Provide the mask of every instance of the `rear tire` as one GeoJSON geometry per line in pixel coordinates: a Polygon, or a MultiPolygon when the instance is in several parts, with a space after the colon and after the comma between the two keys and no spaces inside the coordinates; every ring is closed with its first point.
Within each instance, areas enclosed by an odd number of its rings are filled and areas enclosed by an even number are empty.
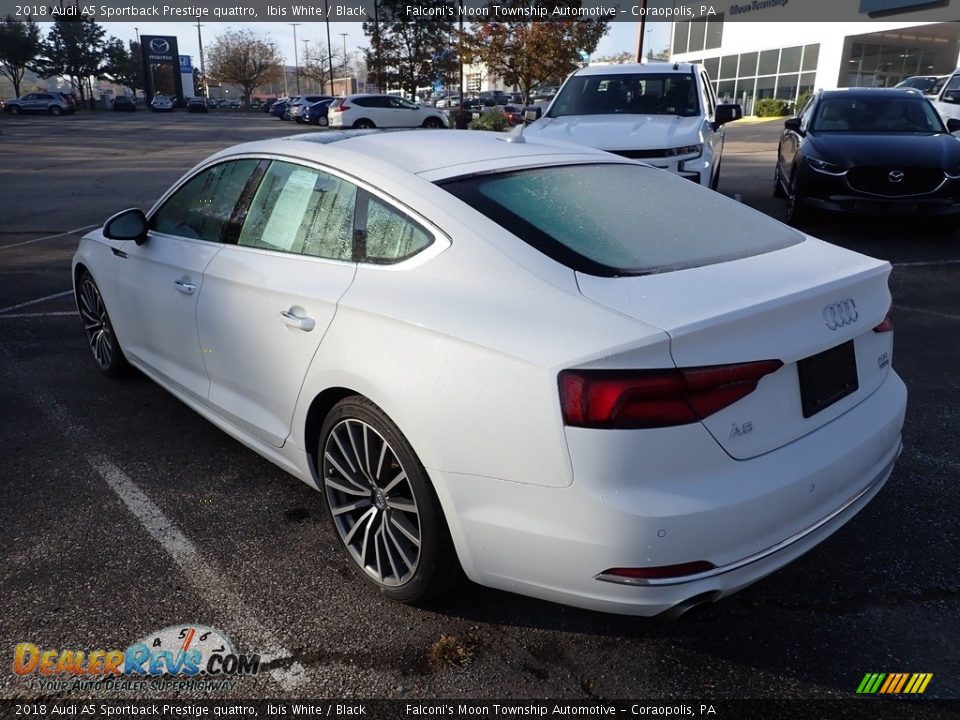
{"type": "Polygon", "coordinates": [[[425,119],[422,125],[423,128],[432,129],[440,129],[444,127],[443,123],[440,119],[433,117],[429,117],[425,119]]]}
{"type": "Polygon", "coordinates": [[[326,418],[321,429],[317,450],[318,472],[329,516],[340,546],[364,580],[390,599],[404,603],[424,603],[452,589],[459,578],[461,571],[441,507],[426,472],[406,438],[380,408],[366,398],[353,395],[337,403],[326,418]]]}
{"type": "Polygon", "coordinates": [[[51,115],[56,116],[61,115],[63,111],[61,107],[56,105],[50,107],[49,111],[51,115]]]}
{"type": "Polygon", "coordinates": [[[373,129],[377,126],[370,120],[365,118],[361,118],[353,123],[353,127],[357,129],[373,129]]]}

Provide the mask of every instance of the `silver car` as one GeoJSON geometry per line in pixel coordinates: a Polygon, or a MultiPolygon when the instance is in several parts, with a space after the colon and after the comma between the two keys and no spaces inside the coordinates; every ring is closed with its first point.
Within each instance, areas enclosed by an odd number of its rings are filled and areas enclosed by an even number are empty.
{"type": "Polygon", "coordinates": [[[6,102],[3,109],[14,116],[24,113],[44,113],[56,116],[74,111],[72,107],[64,97],[56,93],[34,92],[6,102]]]}

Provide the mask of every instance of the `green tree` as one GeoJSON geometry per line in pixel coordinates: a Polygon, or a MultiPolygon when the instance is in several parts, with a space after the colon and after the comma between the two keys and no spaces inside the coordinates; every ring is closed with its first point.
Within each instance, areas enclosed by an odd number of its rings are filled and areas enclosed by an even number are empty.
{"type": "Polygon", "coordinates": [[[25,72],[33,63],[40,53],[41,44],[39,28],[30,18],[26,21],[19,21],[8,15],[0,25],[0,73],[8,78],[13,85],[15,95],[19,97],[21,93],[21,85],[25,72]]]}
{"type": "MultiPolygon", "coordinates": [[[[503,79],[506,84],[519,86],[527,104],[532,89],[552,79],[561,79],[580,66],[584,56],[593,53],[607,29],[607,21],[595,19],[540,19],[535,21],[502,19],[491,10],[490,19],[473,24],[466,42],[473,59],[483,62],[489,71],[503,79]]],[[[564,8],[575,9],[580,7],[579,0],[541,2],[537,0],[496,0],[500,7],[523,12],[541,8],[551,11],[564,8]]]]}
{"type": "Polygon", "coordinates": [[[376,21],[363,22],[364,33],[372,40],[372,47],[365,51],[365,59],[372,80],[381,88],[398,85],[408,97],[415,98],[417,88],[430,85],[439,77],[447,77],[456,61],[456,55],[448,52],[454,34],[451,19],[456,5],[450,0],[424,0],[416,7],[430,11],[428,18],[410,16],[407,11],[409,0],[384,0],[378,3],[376,21]]]}
{"type": "Polygon", "coordinates": [[[136,41],[130,41],[129,46],[124,46],[123,42],[116,38],[111,38],[106,45],[104,55],[104,64],[100,70],[98,76],[108,79],[131,90],[135,96],[138,91],[145,88],[140,46],[136,41]]]}
{"type": "Polygon", "coordinates": [[[281,62],[280,56],[276,43],[271,39],[246,30],[234,31],[229,30],[215,40],[208,56],[208,71],[211,78],[238,86],[242,91],[244,100],[248,101],[254,89],[269,78],[281,62]]]}
{"type": "Polygon", "coordinates": [[[37,62],[38,75],[43,78],[64,77],[79,93],[82,102],[88,98],[87,90],[89,77],[102,77],[102,70],[106,60],[106,52],[108,43],[105,39],[105,30],[91,18],[82,17],[55,21],[42,46],[41,55],[37,62]]]}

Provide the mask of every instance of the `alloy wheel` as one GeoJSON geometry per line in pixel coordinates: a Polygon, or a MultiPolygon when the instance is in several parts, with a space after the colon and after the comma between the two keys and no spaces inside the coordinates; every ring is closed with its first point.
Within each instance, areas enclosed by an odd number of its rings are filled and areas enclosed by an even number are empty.
{"type": "Polygon", "coordinates": [[[375,428],[362,420],[350,418],[341,421],[330,430],[323,448],[322,468],[324,489],[331,515],[339,537],[353,559],[372,581],[379,585],[393,588],[407,583],[416,573],[421,556],[422,536],[420,514],[411,482],[396,452],[375,428]]]}
{"type": "Polygon", "coordinates": [[[104,303],[97,287],[91,278],[85,277],[81,284],[79,295],[79,309],[88,342],[95,359],[101,369],[106,370],[111,367],[115,353],[115,345],[112,330],[104,303]]]}

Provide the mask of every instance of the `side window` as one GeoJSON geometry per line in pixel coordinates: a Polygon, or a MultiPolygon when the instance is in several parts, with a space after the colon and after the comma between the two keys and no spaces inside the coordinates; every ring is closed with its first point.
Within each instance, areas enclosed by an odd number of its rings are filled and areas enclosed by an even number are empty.
{"type": "Polygon", "coordinates": [[[368,195],[365,223],[365,246],[362,261],[378,264],[391,264],[410,258],[432,244],[433,238],[423,227],[398,210],[389,206],[377,198],[368,195]]]}
{"type": "Polygon", "coordinates": [[[713,118],[715,113],[715,103],[712,94],[712,88],[705,74],[700,73],[701,95],[705,116],[709,118],[713,118]]]}
{"type": "Polygon", "coordinates": [[[357,188],[353,184],[317,170],[285,162],[273,161],[265,174],[246,216],[238,241],[239,245],[332,259],[347,260],[352,259],[353,225],[357,188]]]}
{"type": "Polygon", "coordinates": [[[810,123],[816,103],[816,98],[814,97],[808,100],[802,111],[801,118],[801,131],[806,132],[810,123]]]}
{"type": "Polygon", "coordinates": [[[245,159],[220,163],[196,175],[176,191],[152,217],[151,228],[158,232],[193,239],[198,239],[213,242],[221,242],[222,233],[233,213],[238,200],[259,161],[254,159],[245,159]]]}

